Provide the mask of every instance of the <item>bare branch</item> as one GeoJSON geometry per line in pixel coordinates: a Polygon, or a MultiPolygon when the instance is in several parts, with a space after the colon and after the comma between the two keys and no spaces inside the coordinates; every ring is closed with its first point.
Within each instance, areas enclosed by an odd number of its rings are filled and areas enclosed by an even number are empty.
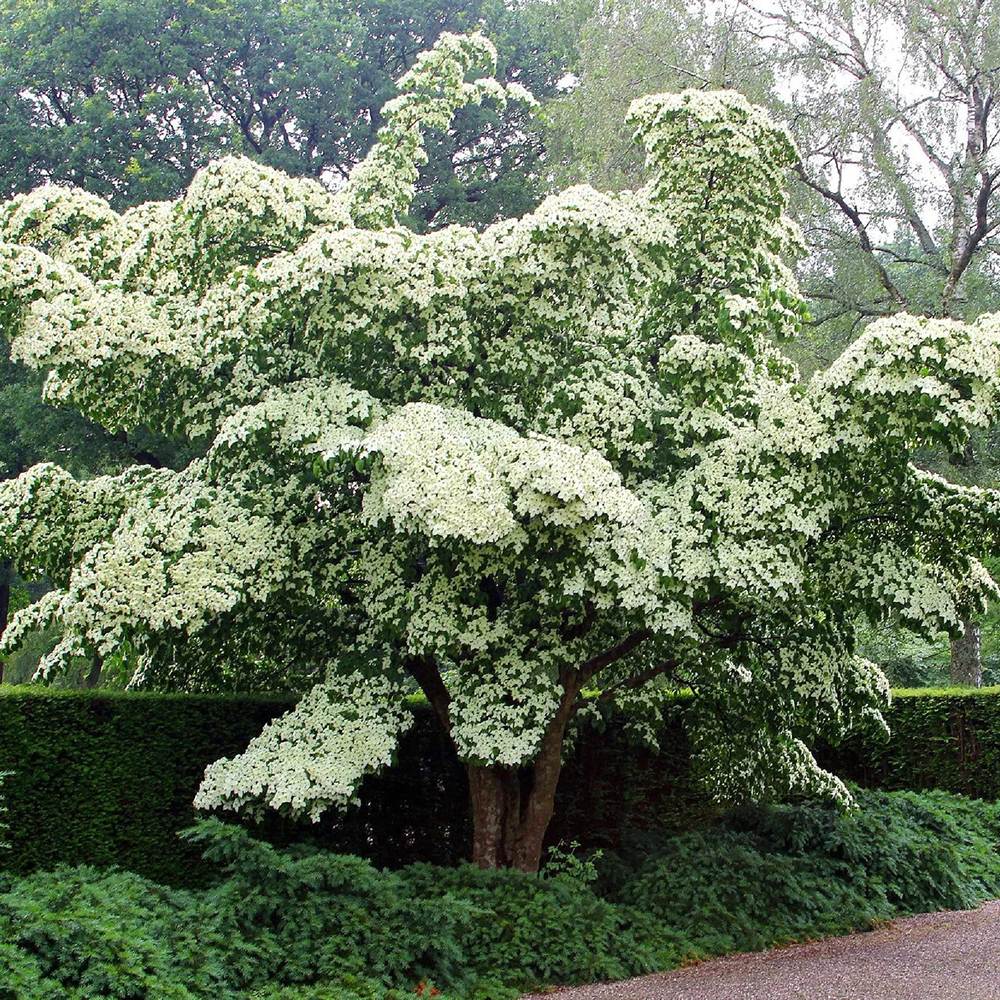
{"type": "Polygon", "coordinates": [[[651,630],[644,628],[635,631],[616,645],[595,656],[583,664],[579,669],[579,673],[584,681],[589,680],[596,673],[626,656],[652,636],[651,630]]]}
{"type": "Polygon", "coordinates": [[[802,164],[797,167],[798,175],[806,185],[837,206],[848,219],[854,228],[863,252],[881,284],[893,299],[901,308],[906,309],[908,304],[906,298],[892,280],[886,269],[878,259],[864,222],[858,210],[848,202],[840,192],[832,190],[809,176],[802,164]]]}
{"type": "Polygon", "coordinates": [[[635,690],[650,682],[659,676],[675,673],[679,666],[679,662],[672,660],[668,660],[657,664],[640,673],[629,676],[617,684],[601,690],[597,700],[602,702],[610,700],[625,690],[635,690]]]}

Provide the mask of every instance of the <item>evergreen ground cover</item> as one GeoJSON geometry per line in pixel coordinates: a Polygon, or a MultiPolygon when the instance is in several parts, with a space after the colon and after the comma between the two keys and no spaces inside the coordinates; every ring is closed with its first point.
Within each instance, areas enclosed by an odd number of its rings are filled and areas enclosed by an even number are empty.
{"type": "Polygon", "coordinates": [[[587,857],[559,855],[542,875],[419,864],[386,872],[359,858],[304,847],[280,849],[255,840],[243,828],[206,820],[187,834],[220,871],[214,885],[195,891],[165,887],[127,871],[68,866],[20,878],[0,875],[0,999],[11,1000],[90,1000],[94,997],[237,1000],[388,1000],[421,994],[447,1000],[505,1000],[530,987],[626,977],[736,950],[755,949],[868,927],[913,912],[971,907],[1000,893],[1000,806],[944,793],[856,791],[861,808],[847,815],[826,805],[804,804],[743,810],[705,828],[678,835],[639,834],[620,851],[587,857]]]}

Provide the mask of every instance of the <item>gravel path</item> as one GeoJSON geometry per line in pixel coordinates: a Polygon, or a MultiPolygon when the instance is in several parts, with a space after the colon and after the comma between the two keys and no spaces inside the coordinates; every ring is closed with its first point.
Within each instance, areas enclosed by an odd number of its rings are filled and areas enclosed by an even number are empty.
{"type": "Polygon", "coordinates": [[[734,955],[667,973],[616,983],[599,984],[535,995],[524,1000],[783,1000],[1000,1000],[1000,900],[973,911],[936,913],[898,920],[882,929],[759,953],[734,955]]]}

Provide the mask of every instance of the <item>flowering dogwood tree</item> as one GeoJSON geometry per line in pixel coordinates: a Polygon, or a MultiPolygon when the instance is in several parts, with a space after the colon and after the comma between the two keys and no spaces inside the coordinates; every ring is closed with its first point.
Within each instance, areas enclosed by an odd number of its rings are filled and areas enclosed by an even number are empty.
{"type": "Polygon", "coordinates": [[[0,315],[18,359],[47,371],[46,394],[115,429],[140,425],[206,442],[202,456],[181,471],[145,468],[81,483],[49,464],[1,486],[0,536],[23,570],[45,572],[57,587],[15,618],[4,641],[11,647],[38,625],[58,620],[64,638],[39,669],[46,676],[80,653],[107,655],[126,644],[137,665],[134,684],[197,687],[219,664],[285,663],[314,681],[296,708],[267,726],[242,754],[207,768],[197,805],[247,811],[271,807],[314,817],[351,801],[363,776],[388,764],[410,717],[401,696],[419,685],[468,770],[478,864],[537,869],[568,727],[581,708],[603,700],[654,702],[665,679],[694,689],[693,740],[704,775],[724,798],[758,798],[794,790],[849,799],[842,784],[815,764],[806,742],[880,718],[889,692],[878,668],[853,656],[856,617],[896,615],[916,628],[954,628],[994,587],[974,556],[997,523],[998,495],[954,486],[907,464],[912,448],[933,443],[959,450],[971,429],[992,420],[1000,390],[1000,323],[894,318],[872,324],[830,369],[805,383],[773,344],[796,333],[805,313],[783,259],[797,240],[784,216],[783,173],[796,156],[786,133],[736,94],[691,92],[636,101],[629,115],[648,156],[648,184],[613,196],[580,186],[549,198],[532,214],[478,232],[456,226],[419,237],[396,223],[414,192],[425,127],[442,129],[465,102],[531,100],[490,78],[493,50],[482,36],[443,36],[403,79],[372,151],[337,194],[237,158],[203,169],[183,199],[117,213],[80,191],[46,187],[0,207],[0,315]]]}

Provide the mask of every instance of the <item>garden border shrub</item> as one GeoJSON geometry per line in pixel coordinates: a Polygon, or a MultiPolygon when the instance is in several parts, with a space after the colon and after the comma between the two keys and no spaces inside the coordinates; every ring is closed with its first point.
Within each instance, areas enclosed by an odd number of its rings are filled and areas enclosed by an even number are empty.
{"type": "Polygon", "coordinates": [[[915,790],[938,789],[989,800],[1000,800],[1000,686],[986,688],[937,688],[896,690],[887,717],[892,734],[889,738],[869,736],[853,736],[836,748],[820,749],[821,761],[839,774],[865,786],[891,790],[915,790]]]}
{"type": "MultiPolygon", "coordinates": [[[[0,771],[14,772],[5,783],[11,849],[0,853],[0,866],[23,873],[63,863],[119,866],[174,885],[198,885],[208,874],[196,851],[176,837],[195,818],[190,802],[207,762],[240,751],[267,721],[290,706],[292,698],[278,695],[184,695],[0,686],[0,771]]],[[[369,857],[376,865],[396,867],[420,860],[448,866],[466,855],[469,833],[465,776],[425,706],[414,700],[416,722],[401,743],[397,766],[363,783],[359,805],[341,818],[294,824],[273,815],[253,832],[278,844],[307,838],[329,849],[369,857]]],[[[691,779],[682,717],[687,698],[671,698],[658,752],[636,747],[613,719],[601,735],[582,733],[562,777],[550,842],[577,840],[584,847],[617,847],[625,833],[655,828],[689,829],[712,810],[691,779]]],[[[872,735],[851,738],[838,748],[819,748],[821,760],[844,776],[870,787],[944,790],[1000,800],[1000,688],[898,691],[888,717],[894,736],[887,741],[872,735]]]]}

